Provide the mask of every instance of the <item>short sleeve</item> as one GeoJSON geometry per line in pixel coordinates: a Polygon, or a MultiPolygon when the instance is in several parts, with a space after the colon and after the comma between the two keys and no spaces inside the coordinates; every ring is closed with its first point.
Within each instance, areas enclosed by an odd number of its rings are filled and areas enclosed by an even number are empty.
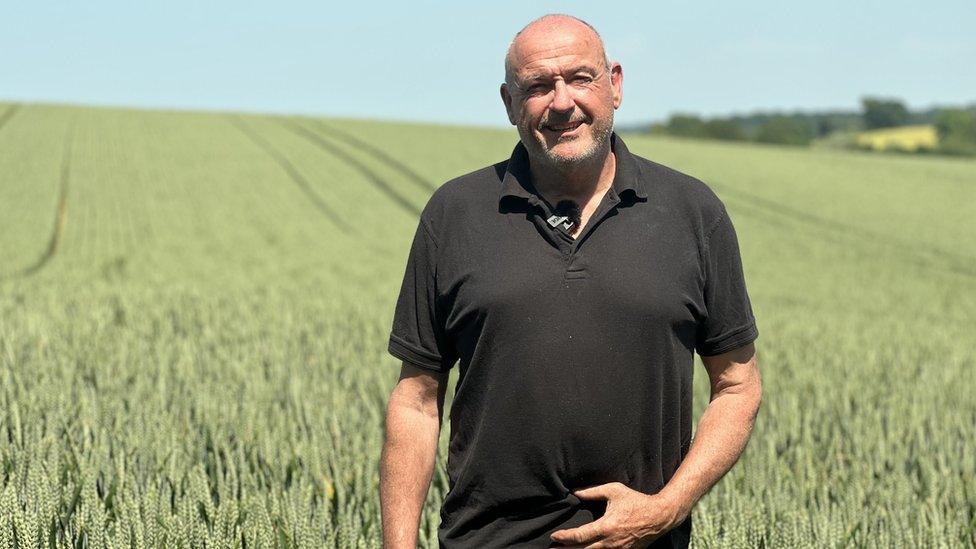
{"type": "Polygon", "coordinates": [[[723,206],[721,216],[707,234],[704,249],[704,301],[706,312],[697,329],[696,350],[702,356],[716,355],[744,346],[758,338],[758,331],[746,287],[736,232],[727,212],[723,206]]]}
{"type": "Polygon", "coordinates": [[[409,254],[399,296],[396,303],[391,332],[388,345],[388,352],[395,357],[422,368],[438,371],[448,371],[457,359],[457,354],[445,335],[443,320],[437,312],[436,299],[436,264],[437,246],[425,223],[422,219],[418,224],[409,254]]]}

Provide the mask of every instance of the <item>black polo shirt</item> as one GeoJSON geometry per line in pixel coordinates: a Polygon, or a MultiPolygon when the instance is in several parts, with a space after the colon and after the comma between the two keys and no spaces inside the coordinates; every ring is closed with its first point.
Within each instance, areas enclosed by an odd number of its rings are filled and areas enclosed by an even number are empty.
{"type": "MultiPolygon", "coordinates": [[[[387,349],[393,356],[429,370],[446,371],[459,361],[459,376],[450,413],[449,491],[441,506],[440,547],[550,547],[549,533],[593,521],[604,513],[606,502],[581,501],[570,491],[615,480],[644,493],[657,493],[673,475],[691,443],[693,353],[716,355],[748,344],[759,336],[744,281],[735,230],[723,204],[704,182],[631,153],[615,132],[610,139],[616,158],[615,180],[576,239],[545,223],[552,210],[532,186],[526,150],[520,142],[509,159],[448,181],[435,191],[423,211],[412,243],[387,349]]],[[[660,546],[687,546],[691,529],[690,518],[660,540],[660,546]]]]}

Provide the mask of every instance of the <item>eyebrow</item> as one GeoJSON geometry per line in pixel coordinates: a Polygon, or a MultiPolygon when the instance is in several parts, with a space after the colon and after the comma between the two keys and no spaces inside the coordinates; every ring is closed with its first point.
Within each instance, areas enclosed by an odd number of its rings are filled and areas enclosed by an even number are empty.
{"type": "MultiPolygon", "coordinates": [[[[576,74],[580,72],[588,72],[595,75],[598,72],[596,68],[588,65],[579,65],[570,69],[569,74],[576,74]]],[[[530,82],[542,79],[550,75],[550,72],[533,72],[521,80],[524,82],[530,82]]]]}

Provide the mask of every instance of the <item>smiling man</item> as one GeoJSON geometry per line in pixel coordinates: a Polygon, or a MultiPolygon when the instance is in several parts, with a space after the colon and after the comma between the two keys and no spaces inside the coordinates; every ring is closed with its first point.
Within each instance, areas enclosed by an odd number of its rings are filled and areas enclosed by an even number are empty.
{"type": "Polygon", "coordinates": [[[402,360],[401,376],[388,401],[380,487],[384,547],[414,547],[423,504],[434,467],[449,371],[458,362],[459,374],[450,415],[449,488],[440,510],[440,547],[686,547],[690,540],[692,507],[735,463],[746,446],[761,401],[761,386],[754,345],[758,332],[744,280],[736,233],[722,201],[701,181],[632,153],[613,129],[613,114],[622,102],[623,67],[608,61],[599,34],[584,21],[565,15],[547,15],[532,22],[516,35],[507,53],[501,97],[520,138],[509,159],[446,182],[433,195],[421,215],[411,247],[389,339],[389,353],[402,360]],[[711,384],[711,396],[692,441],[692,382],[695,351],[701,356],[711,384]]]}

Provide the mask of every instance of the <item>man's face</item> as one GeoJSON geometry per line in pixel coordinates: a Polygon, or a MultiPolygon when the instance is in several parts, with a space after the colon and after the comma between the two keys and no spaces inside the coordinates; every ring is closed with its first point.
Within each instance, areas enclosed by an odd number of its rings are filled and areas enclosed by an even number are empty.
{"type": "Polygon", "coordinates": [[[514,74],[510,85],[503,84],[501,90],[510,122],[517,126],[521,140],[532,158],[543,160],[550,165],[564,167],[582,164],[596,156],[607,144],[612,130],[614,110],[619,107],[622,97],[622,68],[615,62],[608,71],[605,65],[602,49],[595,34],[585,26],[569,24],[523,31],[513,49],[511,60],[514,74]]]}

